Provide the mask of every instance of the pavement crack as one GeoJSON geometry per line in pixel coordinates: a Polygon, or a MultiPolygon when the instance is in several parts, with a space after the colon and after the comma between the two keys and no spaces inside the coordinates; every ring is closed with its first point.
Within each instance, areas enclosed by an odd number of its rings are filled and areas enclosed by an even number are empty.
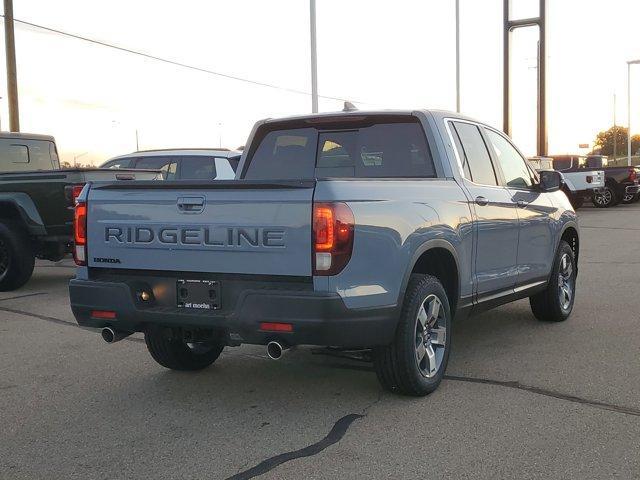
{"type": "Polygon", "coordinates": [[[498,386],[526,391],[534,394],[546,396],[609,411],[622,414],[636,416],[640,417],[640,409],[612,404],[583,398],[547,389],[526,385],[516,381],[502,381],[484,378],[448,375],[443,377],[448,380],[465,382],[498,386]]]}
{"type": "Polygon", "coordinates": [[[48,293],[46,292],[38,292],[34,293],[27,294],[12,296],[13,297],[0,298],[0,302],[5,301],[18,299],[30,297],[34,296],[45,295],[48,293]]]}
{"type": "Polygon", "coordinates": [[[280,454],[262,461],[255,466],[231,476],[226,480],[247,480],[264,474],[272,470],[282,464],[296,459],[316,455],[328,447],[340,441],[344,436],[353,422],[365,416],[358,414],[348,414],[339,419],[334,425],[328,434],[321,440],[309,446],[293,451],[280,454]]]}

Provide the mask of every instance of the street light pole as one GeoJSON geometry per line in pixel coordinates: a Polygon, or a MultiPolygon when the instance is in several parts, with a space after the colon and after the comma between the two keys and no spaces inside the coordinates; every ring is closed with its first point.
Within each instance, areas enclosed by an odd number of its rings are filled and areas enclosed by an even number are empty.
{"type": "Polygon", "coordinates": [[[627,122],[628,130],[627,153],[627,158],[628,166],[631,166],[631,135],[632,137],[631,130],[631,65],[636,64],[640,64],[640,60],[632,60],[627,62],[628,68],[627,102],[628,116],[628,124],[627,122]]]}
{"type": "Polygon", "coordinates": [[[74,169],[77,165],[77,159],[78,159],[87,154],[89,152],[84,152],[78,155],[74,156],[74,165],[73,163],[74,169]]]}
{"type": "Polygon", "coordinates": [[[316,0],[310,0],[310,37],[311,59],[311,78],[312,100],[312,113],[318,113],[318,97],[317,74],[317,52],[316,29],[316,0]]]}

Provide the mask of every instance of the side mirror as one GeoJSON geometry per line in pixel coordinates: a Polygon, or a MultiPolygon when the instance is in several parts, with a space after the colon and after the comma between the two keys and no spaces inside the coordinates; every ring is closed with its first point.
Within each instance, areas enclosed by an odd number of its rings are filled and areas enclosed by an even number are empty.
{"type": "Polygon", "coordinates": [[[543,170],[538,172],[539,174],[539,182],[538,186],[541,191],[546,192],[552,192],[556,191],[560,189],[563,182],[561,174],[559,172],[552,170],[543,170]]]}

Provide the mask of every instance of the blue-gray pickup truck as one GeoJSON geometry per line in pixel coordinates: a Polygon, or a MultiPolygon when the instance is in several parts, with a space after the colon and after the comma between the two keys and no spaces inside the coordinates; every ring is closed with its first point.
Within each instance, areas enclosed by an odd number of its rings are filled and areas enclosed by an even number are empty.
{"type": "Polygon", "coordinates": [[[287,348],[298,345],[327,346],[337,350],[369,349],[378,378],[385,389],[409,395],[423,395],[435,390],[443,377],[450,351],[452,321],[528,296],[534,316],[543,321],[565,321],[574,305],[579,245],[577,218],[564,192],[558,172],[534,170],[504,134],[485,124],[444,111],[415,111],[343,112],[260,121],[254,126],[234,180],[97,183],[86,185],[77,202],[75,218],[75,258],[80,268],[69,286],[72,310],[80,326],[98,328],[107,342],[115,342],[134,332],[143,332],[150,355],[165,368],[194,371],[212,365],[225,347],[247,344],[265,345],[270,358],[278,358],[287,348]]]}

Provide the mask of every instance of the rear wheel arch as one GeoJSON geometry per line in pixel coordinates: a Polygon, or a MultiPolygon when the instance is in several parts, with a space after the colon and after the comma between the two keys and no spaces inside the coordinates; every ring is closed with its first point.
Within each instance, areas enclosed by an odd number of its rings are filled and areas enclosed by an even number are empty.
{"type": "Polygon", "coordinates": [[[9,192],[0,194],[0,221],[6,220],[23,225],[26,231],[32,235],[46,235],[46,228],[37,208],[32,199],[26,193],[20,192],[9,192]]]}
{"type": "Polygon", "coordinates": [[[426,242],[415,252],[404,279],[398,304],[401,309],[409,279],[413,273],[424,274],[430,275],[438,279],[442,284],[449,300],[452,315],[454,318],[460,295],[459,260],[456,251],[452,244],[445,240],[439,239],[434,239],[426,242]]]}
{"type": "Polygon", "coordinates": [[[563,230],[558,243],[559,245],[561,241],[566,241],[573,250],[576,266],[577,268],[578,262],[580,243],[579,236],[577,228],[572,224],[568,224],[563,230]]]}

